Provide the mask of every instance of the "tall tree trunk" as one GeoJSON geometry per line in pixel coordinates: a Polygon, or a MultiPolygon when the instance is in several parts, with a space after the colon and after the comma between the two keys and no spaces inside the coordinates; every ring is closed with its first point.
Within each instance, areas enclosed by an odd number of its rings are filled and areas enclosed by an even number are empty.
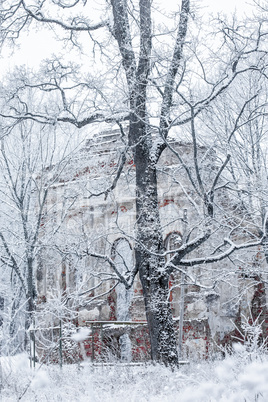
{"type": "Polygon", "coordinates": [[[142,285],[147,319],[151,344],[151,355],[153,360],[171,366],[176,366],[178,363],[178,357],[176,343],[176,337],[173,324],[171,307],[169,300],[168,274],[164,269],[165,259],[159,255],[164,251],[164,246],[159,214],[157,188],[156,162],[150,159],[151,146],[146,142],[150,141],[150,135],[146,131],[145,124],[132,125],[131,130],[140,130],[139,141],[135,148],[134,158],[136,167],[136,210],[137,218],[136,229],[137,227],[136,261],[142,285]]]}
{"type": "MultiPolygon", "coordinates": [[[[152,4],[151,0],[139,0],[139,16],[140,44],[138,57],[133,48],[131,26],[129,22],[128,0],[111,0],[114,20],[114,36],[117,41],[121,55],[129,92],[129,105],[131,111],[129,133],[129,144],[134,151],[134,159],[136,167],[136,208],[137,218],[136,229],[137,233],[136,256],[136,262],[142,284],[152,350],[152,359],[170,365],[176,365],[178,361],[176,345],[176,339],[173,326],[171,309],[169,301],[168,276],[164,269],[165,259],[159,256],[164,248],[160,222],[158,206],[156,164],[161,152],[159,151],[157,156],[152,154],[152,146],[153,140],[150,132],[147,105],[149,100],[147,96],[148,80],[151,71],[152,49],[152,29],[151,12],[152,4]]],[[[167,72],[160,116],[160,128],[167,136],[167,131],[174,90],[176,86],[175,79],[182,60],[182,53],[186,35],[188,23],[190,0],[182,0],[180,17],[176,41],[170,65],[167,72]]]]}
{"type": "Polygon", "coordinates": [[[31,255],[27,258],[27,296],[26,294],[27,299],[26,310],[26,314],[25,329],[28,330],[31,324],[33,319],[33,315],[35,308],[34,300],[35,294],[35,288],[33,278],[33,259],[31,255]]]}

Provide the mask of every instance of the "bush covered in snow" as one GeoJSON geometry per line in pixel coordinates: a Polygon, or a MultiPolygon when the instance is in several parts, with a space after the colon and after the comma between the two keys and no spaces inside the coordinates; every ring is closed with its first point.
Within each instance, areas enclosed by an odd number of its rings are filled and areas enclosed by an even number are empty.
{"type": "Polygon", "coordinates": [[[237,344],[232,354],[227,354],[224,359],[212,361],[194,362],[182,366],[173,372],[164,367],[151,365],[143,366],[128,366],[121,365],[92,367],[90,363],[85,362],[79,366],[75,365],[66,365],[61,368],[55,365],[37,365],[35,369],[30,369],[29,358],[25,355],[19,355],[11,358],[1,357],[1,374],[2,380],[1,397],[4,402],[23,401],[80,401],[135,401],[167,401],[216,402],[220,401],[237,402],[264,401],[268,401],[268,357],[264,352],[254,353],[247,350],[247,345],[237,344]]]}

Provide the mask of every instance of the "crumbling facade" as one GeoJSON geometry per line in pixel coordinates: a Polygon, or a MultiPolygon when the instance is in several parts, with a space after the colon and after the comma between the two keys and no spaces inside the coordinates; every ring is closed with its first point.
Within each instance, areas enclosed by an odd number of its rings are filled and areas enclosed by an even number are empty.
{"type": "MultiPolygon", "coordinates": [[[[129,273],[134,263],[135,216],[135,167],[130,153],[124,154],[124,140],[117,129],[100,135],[95,139],[89,140],[77,155],[73,157],[50,191],[44,220],[57,228],[57,246],[41,255],[37,271],[38,308],[41,312],[49,301],[57,297],[68,300],[69,305],[75,307],[76,327],[97,326],[94,334],[84,342],[84,353],[89,356],[102,354],[101,337],[97,322],[106,323],[106,334],[112,331],[107,321],[136,322],[136,331],[141,331],[142,336],[136,336],[133,329],[113,331],[119,345],[123,335],[128,334],[133,355],[140,355],[138,351],[148,349],[148,339],[142,326],[146,321],[141,284],[137,275],[133,288],[127,290],[118,280],[104,256],[111,258],[119,273],[129,273]],[[117,171],[124,155],[126,156],[125,166],[117,182],[117,171]],[[117,185],[111,191],[111,182],[117,185]]],[[[183,318],[182,356],[191,355],[207,356],[217,345],[231,342],[239,333],[241,320],[255,320],[261,316],[264,338],[267,331],[265,268],[261,255],[254,252],[245,252],[242,259],[223,260],[213,264],[185,268],[181,267],[170,276],[170,300],[179,341],[180,333],[180,322],[183,318]]],[[[159,163],[158,179],[159,207],[166,249],[171,252],[166,256],[167,262],[172,256],[172,250],[179,248],[191,231],[196,230],[196,222],[200,220],[199,202],[177,154],[182,155],[190,170],[193,158],[192,144],[173,140],[164,152],[159,163]]],[[[198,146],[199,158],[206,160],[199,170],[209,181],[215,167],[215,155],[204,147],[198,146]]],[[[228,198],[223,192],[219,202],[228,203],[228,198]]],[[[203,248],[192,253],[196,257],[205,253],[203,248]]],[[[213,241],[204,248],[214,248],[213,241]]]]}

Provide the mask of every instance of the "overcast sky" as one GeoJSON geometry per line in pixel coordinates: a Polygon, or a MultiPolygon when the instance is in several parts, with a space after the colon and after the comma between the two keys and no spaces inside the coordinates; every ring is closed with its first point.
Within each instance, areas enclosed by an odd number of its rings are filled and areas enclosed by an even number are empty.
{"type": "MultiPolygon", "coordinates": [[[[61,43],[57,45],[48,32],[45,36],[42,32],[37,32],[31,35],[23,34],[24,39],[20,45],[20,49],[16,48],[13,56],[6,52],[1,55],[5,58],[1,60],[0,70],[0,74],[3,74],[9,70],[12,70],[15,65],[20,65],[24,64],[34,68],[37,68],[43,58],[48,58],[51,54],[51,43],[53,43],[53,52],[56,53],[61,50],[61,43]]],[[[239,14],[243,14],[246,9],[249,13],[250,8],[248,1],[240,0],[193,0],[193,2],[197,1],[198,3],[206,13],[214,13],[223,12],[228,14],[236,11],[239,14]]],[[[165,2],[172,2],[170,4],[174,5],[174,0],[165,0],[165,2]]]]}
{"type": "Polygon", "coordinates": [[[203,3],[208,5],[210,9],[216,12],[223,11],[228,12],[232,12],[236,9],[241,12],[246,8],[248,7],[249,2],[246,0],[201,0],[200,3],[203,3]]]}

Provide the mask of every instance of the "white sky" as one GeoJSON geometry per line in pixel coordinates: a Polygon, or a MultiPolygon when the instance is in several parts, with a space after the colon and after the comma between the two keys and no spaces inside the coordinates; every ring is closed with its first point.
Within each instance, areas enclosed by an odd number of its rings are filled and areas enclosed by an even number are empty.
{"type": "Polygon", "coordinates": [[[211,11],[216,12],[220,12],[222,11],[228,13],[232,12],[236,10],[242,12],[243,12],[244,9],[249,7],[249,1],[245,0],[200,0],[200,3],[204,3],[204,5],[207,5],[211,11]]]}
{"type": "MultiPolygon", "coordinates": [[[[24,39],[21,43],[20,48],[16,48],[13,55],[8,52],[4,52],[2,60],[0,58],[0,75],[4,74],[10,70],[13,70],[14,65],[26,65],[35,68],[37,68],[42,59],[48,58],[52,54],[51,45],[53,42],[53,53],[57,53],[57,49],[60,53],[62,44],[60,43],[56,44],[53,36],[46,31],[45,35],[41,32],[36,32],[30,35],[26,34],[22,34],[24,39]]],[[[250,10],[249,3],[248,1],[240,0],[193,0],[193,4],[195,2],[200,6],[201,6],[205,13],[214,13],[223,12],[227,14],[232,13],[235,11],[239,14],[243,14],[245,10],[250,10]]],[[[166,5],[168,1],[174,7],[174,0],[164,0],[166,5]]]]}

